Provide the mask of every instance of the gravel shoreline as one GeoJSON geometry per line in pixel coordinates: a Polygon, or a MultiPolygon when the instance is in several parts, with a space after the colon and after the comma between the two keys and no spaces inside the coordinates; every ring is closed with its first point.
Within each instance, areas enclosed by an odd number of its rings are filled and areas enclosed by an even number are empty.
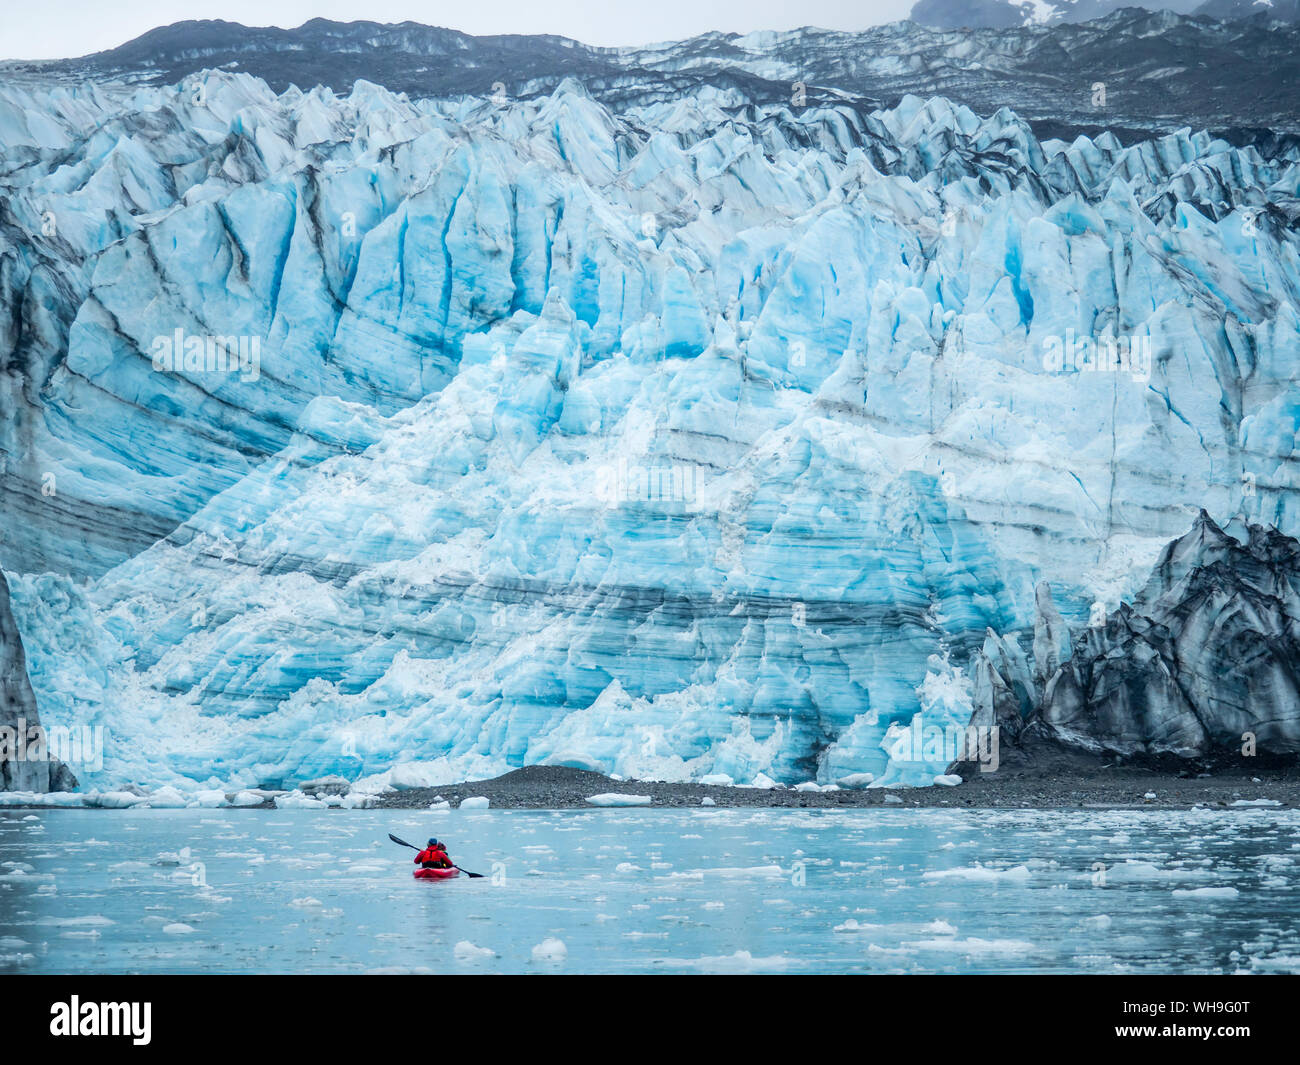
{"type": "Polygon", "coordinates": [[[717,807],[740,808],[969,807],[976,808],[1190,808],[1194,806],[1224,807],[1261,800],[1284,807],[1300,807],[1300,768],[1223,769],[1210,776],[1180,776],[1140,767],[1118,766],[1083,768],[1045,767],[972,774],[959,785],[887,789],[847,789],[812,792],[614,779],[598,773],[573,768],[536,766],[517,770],[494,779],[389,793],[376,798],[378,808],[423,809],[444,801],[454,808],[467,798],[484,797],[494,809],[596,809],[588,797],[610,793],[651,797],[651,808],[717,807]]]}

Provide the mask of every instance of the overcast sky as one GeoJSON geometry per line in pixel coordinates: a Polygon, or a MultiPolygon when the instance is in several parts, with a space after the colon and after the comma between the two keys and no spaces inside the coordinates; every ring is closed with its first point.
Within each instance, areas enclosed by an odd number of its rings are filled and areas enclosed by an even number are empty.
{"type": "Polygon", "coordinates": [[[249,25],[294,27],[316,16],[343,21],[363,19],[381,22],[415,21],[473,33],[555,33],[598,45],[631,45],[681,38],[712,30],[743,32],[761,29],[788,29],[808,25],[834,29],[855,30],[905,17],[914,0],[483,0],[445,5],[425,0],[190,0],[182,4],[153,0],[51,0],[42,2],[7,0],[0,37],[0,58],[32,59],[73,57],[115,47],[155,27],[189,19],[224,19],[249,25]]]}

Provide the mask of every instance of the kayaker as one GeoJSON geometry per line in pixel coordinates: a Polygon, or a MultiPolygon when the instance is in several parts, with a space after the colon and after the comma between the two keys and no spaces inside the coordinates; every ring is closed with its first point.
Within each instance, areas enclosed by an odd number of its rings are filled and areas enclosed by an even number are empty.
{"type": "Polygon", "coordinates": [[[435,838],[429,838],[426,849],[419,852],[413,860],[424,868],[453,868],[453,864],[446,850],[445,845],[435,838]]]}

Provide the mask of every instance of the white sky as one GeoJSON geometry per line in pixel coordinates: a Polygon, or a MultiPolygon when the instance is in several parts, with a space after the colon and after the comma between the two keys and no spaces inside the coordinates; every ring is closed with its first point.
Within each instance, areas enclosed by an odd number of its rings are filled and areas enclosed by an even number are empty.
{"type": "Polygon", "coordinates": [[[0,21],[0,59],[39,59],[73,57],[117,46],[153,28],[189,19],[221,19],[256,26],[294,27],[314,17],[383,22],[415,21],[479,35],[497,33],[554,33],[597,45],[633,45],[682,38],[712,30],[739,32],[764,29],[789,29],[807,25],[853,31],[905,17],[914,0],[485,0],[445,5],[424,0],[190,0],[183,4],[159,0],[51,0],[24,3],[9,0],[0,21]]]}

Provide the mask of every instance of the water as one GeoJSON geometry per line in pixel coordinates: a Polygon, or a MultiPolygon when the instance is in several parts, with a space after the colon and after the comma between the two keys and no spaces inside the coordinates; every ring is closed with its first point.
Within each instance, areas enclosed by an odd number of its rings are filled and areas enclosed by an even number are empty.
{"type": "Polygon", "coordinates": [[[557,812],[269,811],[0,811],[0,972],[287,972],[448,971],[569,972],[764,971],[793,972],[1300,972],[1296,871],[1300,852],[1300,812],[1289,810],[851,811],[629,810],[557,812]],[[412,854],[387,841],[388,831],[421,844],[431,833],[448,840],[454,858],[489,878],[420,883],[410,876],[412,854]],[[564,943],[562,958],[534,955],[546,939],[564,943]]]}

